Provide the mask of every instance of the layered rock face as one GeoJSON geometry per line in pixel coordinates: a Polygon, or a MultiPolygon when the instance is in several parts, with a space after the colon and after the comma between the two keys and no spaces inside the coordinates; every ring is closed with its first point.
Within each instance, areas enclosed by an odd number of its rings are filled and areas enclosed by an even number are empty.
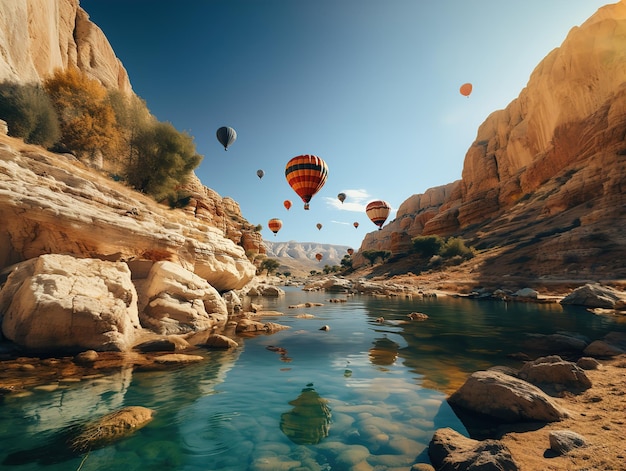
{"type": "Polygon", "coordinates": [[[461,181],[448,185],[446,193],[437,188],[412,197],[400,206],[396,219],[379,231],[367,236],[360,249],[403,250],[412,236],[430,234],[463,236],[481,250],[499,247],[498,266],[509,265],[506,270],[541,276],[563,268],[573,274],[586,275],[604,273],[622,277],[623,265],[615,261],[626,252],[626,240],[619,229],[626,205],[626,144],[626,0],[602,8],[581,26],[572,29],[560,47],[553,50],[533,71],[526,87],[506,109],[493,112],[480,127],[476,139],[466,154],[461,181]],[[501,258],[504,247],[507,254],[517,254],[507,260],[501,258]],[[442,197],[436,200],[429,195],[433,190],[442,197]],[[422,200],[433,201],[426,210],[422,200]]]}
{"type": "Polygon", "coordinates": [[[78,68],[92,78],[99,80],[105,87],[118,89],[123,93],[128,94],[132,92],[131,85],[125,69],[115,54],[103,32],[89,20],[89,16],[79,5],[79,0],[22,0],[5,2],[0,9],[0,43],[4,44],[0,52],[0,80],[23,83],[39,83],[50,75],[58,68],[64,69],[73,66],[78,68]]]}
{"type": "Polygon", "coordinates": [[[0,272],[12,264],[48,253],[65,253],[77,256],[127,262],[136,278],[144,278],[153,262],[165,260],[174,262],[202,277],[219,291],[241,288],[254,277],[255,268],[247,258],[244,249],[225,237],[223,231],[208,224],[207,217],[196,217],[187,210],[173,209],[156,203],[150,198],[134,191],[82,165],[72,157],[53,154],[32,146],[17,148],[19,141],[3,136],[4,143],[0,149],[0,221],[0,272]]]}

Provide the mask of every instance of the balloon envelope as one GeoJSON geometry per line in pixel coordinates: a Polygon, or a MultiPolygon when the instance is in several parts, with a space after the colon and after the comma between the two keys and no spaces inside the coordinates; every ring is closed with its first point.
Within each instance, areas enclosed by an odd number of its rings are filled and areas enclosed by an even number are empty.
{"type": "Polygon", "coordinates": [[[377,200],[369,203],[366,207],[366,213],[370,220],[381,229],[389,214],[392,207],[386,202],[382,200],[377,200]]]}
{"type": "Polygon", "coordinates": [[[311,198],[322,188],[326,181],[328,174],[328,168],[325,162],[320,158],[316,156],[307,154],[294,157],[286,164],[285,175],[288,183],[292,188],[301,198],[305,204],[304,209],[308,210],[311,198]]]}
{"type": "Polygon", "coordinates": [[[464,83],[460,88],[460,93],[464,96],[468,97],[471,94],[472,90],[473,87],[471,83],[464,83]]]}
{"type": "Polygon", "coordinates": [[[354,222],[353,225],[356,229],[357,228],[359,227],[359,223],[358,222],[354,222]]]}
{"type": "Polygon", "coordinates": [[[315,256],[315,258],[319,261],[321,261],[323,257],[324,256],[320,253],[317,253],[315,256]]]}
{"type": "Polygon", "coordinates": [[[321,223],[317,223],[316,226],[318,229],[319,230],[321,230],[322,226],[323,227],[321,223]]]}
{"type": "Polygon", "coordinates": [[[281,220],[276,218],[273,218],[268,221],[268,226],[271,231],[276,235],[279,230],[280,230],[282,226],[282,222],[281,220]]]}
{"type": "Polygon", "coordinates": [[[350,248],[348,250],[347,248],[347,252],[349,255],[353,255],[354,251],[354,249],[350,248]]]}
{"type": "Polygon", "coordinates": [[[260,169],[256,171],[257,176],[261,179],[264,175],[264,171],[260,169]]]}
{"type": "Polygon", "coordinates": [[[346,194],[342,192],[338,194],[337,197],[342,203],[344,202],[346,198],[346,194]]]}
{"type": "Polygon", "coordinates": [[[289,210],[291,208],[292,204],[293,203],[289,200],[285,200],[283,204],[286,209],[289,210]]]}
{"type": "Polygon", "coordinates": [[[233,144],[237,137],[237,133],[233,128],[224,126],[219,128],[216,133],[217,138],[220,143],[224,146],[224,150],[227,150],[229,146],[233,144]]]}

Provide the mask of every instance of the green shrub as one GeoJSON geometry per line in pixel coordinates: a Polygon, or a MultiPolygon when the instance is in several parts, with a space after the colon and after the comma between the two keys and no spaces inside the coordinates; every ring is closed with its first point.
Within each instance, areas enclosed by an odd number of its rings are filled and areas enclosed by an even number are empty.
{"type": "Polygon", "coordinates": [[[0,86],[0,118],[7,122],[10,136],[22,138],[27,143],[39,145],[49,149],[61,136],[59,121],[53,103],[43,88],[36,85],[23,85],[7,82],[3,82],[0,86]]]}
{"type": "Polygon", "coordinates": [[[419,254],[425,257],[431,257],[440,253],[443,248],[445,244],[444,240],[440,236],[434,235],[429,235],[427,236],[417,236],[411,240],[414,251],[419,254]]]}
{"type": "Polygon", "coordinates": [[[454,237],[449,237],[446,241],[444,246],[441,251],[441,255],[445,258],[451,258],[459,255],[462,259],[470,259],[474,257],[474,249],[465,245],[465,241],[463,239],[454,237]]]}

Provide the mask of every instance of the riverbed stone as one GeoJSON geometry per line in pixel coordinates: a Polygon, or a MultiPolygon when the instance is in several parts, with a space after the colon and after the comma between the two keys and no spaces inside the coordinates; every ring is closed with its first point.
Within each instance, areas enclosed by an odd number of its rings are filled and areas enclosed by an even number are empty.
{"type": "Polygon", "coordinates": [[[551,397],[535,386],[525,381],[497,371],[491,370],[487,371],[479,371],[472,374],[461,387],[448,398],[448,402],[453,406],[484,415],[503,422],[512,422],[531,421],[550,422],[559,421],[569,416],[569,413],[553,401],[551,397]]]}
{"type": "Polygon", "coordinates": [[[587,440],[581,435],[575,432],[568,430],[557,430],[549,432],[549,437],[550,449],[559,454],[566,454],[576,448],[584,447],[588,445],[587,440]]]}
{"type": "Polygon", "coordinates": [[[546,385],[551,389],[562,390],[564,389],[578,391],[589,389],[592,385],[591,381],[586,374],[584,370],[572,362],[566,361],[557,355],[545,356],[530,362],[525,363],[518,373],[519,378],[537,385],[546,385]]]}
{"type": "Polygon", "coordinates": [[[436,431],[429,445],[428,452],[431,461],[435,469],[439,471],[469,470],[492,471],[516,471],[521,469],[513,458],[508,448],[499,440],[489,440],[479,441],[468,438],[450,428],[443,428],[436,431]]]}

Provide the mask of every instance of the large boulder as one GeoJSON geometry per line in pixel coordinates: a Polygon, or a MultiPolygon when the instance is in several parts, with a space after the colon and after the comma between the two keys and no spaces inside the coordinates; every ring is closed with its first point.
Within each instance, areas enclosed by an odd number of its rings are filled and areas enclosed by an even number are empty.
{"type": "Polygon", "coordinates": [[[459,389],[449,397],[448,402],[452,405],[473,412],[478,413],[503,422],[513,422],[529,421],[550,422],[559,421],[568,416],[568,412],[555,403],[547,394],[537,387],[527,382],[499,371],[490,370],[474,372],[459,389]]]}
{"type": "Polygon", "coordinates": [[[140,318],[143,326],[161,334],[168,335],[207,330],[217,325],[225,324],[228,314],[226,303],[217,291],[207,281],[173,262],[162,261],[154,264],[149,273],[143,289],[140,292],[140,318]]]}
{"type": "Polygon", "coordinates": [[[537,385],[547,385],[558,390],[564,389],[578,391],[589,389],[592,385],[591,381],[586,374],[585,371],[574,363],[562,359],[560,356],[552,355],[553,356],[542,357],[530,362],[525,363],[518,373],[519,378],[537,385]]]}
{"type": "Polygon", "coordinates": [[[626,305],[626,293],[610,287],[601,285],[597,283],[589,283],[574,290],[560,301],[563,305],[578,305],[593,308],[597,308],[614,309],[626,305]]]}
{"type": "Polygon", "coordinates": [[[0,314],[4,336],[20,346],[35,350],[47,350],[66,349],[70,350],[125,351],[130,349],[140,328],[137,307],[137,295],[128,266],[122,262],[110,262],[94,259],[81,259],[66,255],[49,254],[16,265],[0,293],[0,314]]]}
{"type": "Polygon", "coordinates": [[[479,441],[468,438],[450,428],[443,428],[436,431],[429,445],[428,452],[431,462],[436,470],[443,471],[477,470],[484,471],[516,471],[520,469],[519,465],[516,463],[506,445],[497,440],[491,440],[479,441]]]}

